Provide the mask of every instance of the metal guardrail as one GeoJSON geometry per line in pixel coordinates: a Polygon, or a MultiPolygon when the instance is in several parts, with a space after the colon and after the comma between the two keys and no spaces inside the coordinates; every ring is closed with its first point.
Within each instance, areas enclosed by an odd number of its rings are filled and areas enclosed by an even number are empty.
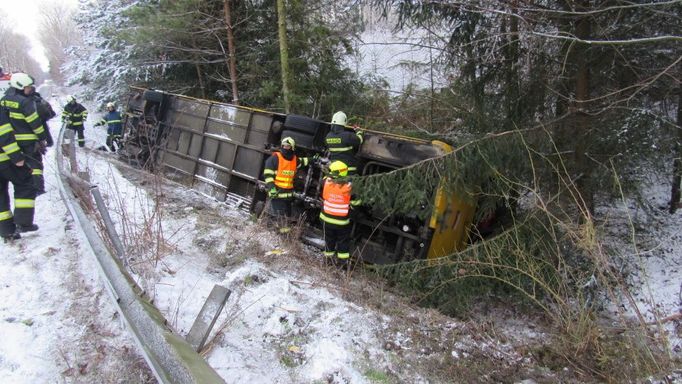
{"type": "MultiPolygon", "coordinates": [[[[106,287],[146,361],[160,383],[224,383],[223,379],[207,363],[184,339],[170,328],[161,312],[144,297],[143,292],[126,270],[121,260],[126,259],[107,210],[96,186],[78,176],[75,158],[76,148],[72,139],[69,144],[70,166],[66,166],[62,147],[66,129],[62,127],[56,144],[59,192],[66,206],[81,232],[85,235],[96,258],[106,287]],[[77,195],[75,188],[82,192],[86,191],[93,196],[98,209],[107,212],[102,218],[111,241],[119,258],[112,255],[105,242],[99,235],[87,214],[81,206],[89,196],[77,195]]],[[[92,207],[92,200],[88,202],[92,207]]]]}

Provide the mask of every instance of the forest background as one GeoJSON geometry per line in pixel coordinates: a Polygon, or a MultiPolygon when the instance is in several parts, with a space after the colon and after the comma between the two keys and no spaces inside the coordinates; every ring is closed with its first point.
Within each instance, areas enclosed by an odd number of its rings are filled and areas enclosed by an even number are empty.
{"type": "MultiPolygon", "coordinates": [[[[664,210],[674,215],[680,203],[682,120],[682,46],[680,1],[405,1],[363,1],[114,0],[81,2],[79,11],[45,3],[39,34],[50,61],[49,79],[85,86],[91,94],[82,96],[100,101],[121,100],[128,86],[135,85],[281,112],[301,114],[327,121],[336,110],[344,110],[359,127],[445,141],[457,148],[450,155],[387,174],[358,179],[355,185],[364,200],[389,213],[415,212],[425,202],[425,195],[447,179],[447,187],[479,207],[477,221],[503,216],[501,234],[433,265],[415,261],[378,269],[380,273],[422,303],[461,316],[468,304],[481,297],[524,303],[540,310],[557,328],[557,349],[548,355],[571,361],[599,377],[615,378],[663,371],[678,363],[660,341],[661,333],[648,332],[648,320],[640,315],[637,324],[621,322],[622,332],[607,332],[596,314],[608,303],[639,312],[628,296],[627,257],[641,253],[638,218],[628,217],[621,240],[630,246],[617,248],[605,235],[604,226],[616,206],[627,206],[654,216],[664,210]],[[390,29],[398,38],[383,45],[408,44],[420,52],[419,59],[391,63],[419,75],[398,90],[391,86],[396,79],[383,77],[359,65],[367,51],[362,38],[369,29],[390,29]],[[671,189],[667,205],[653,205],[642,190],[653,181],[671,189]],[[64,65],[68,58],[93,65],[64,65]]],[[[7,38],[0,43],[1,67],[27,70],[39,80],[47,77],[26,53],[29,44],[0,18],[0,29],[7,38]]]]}

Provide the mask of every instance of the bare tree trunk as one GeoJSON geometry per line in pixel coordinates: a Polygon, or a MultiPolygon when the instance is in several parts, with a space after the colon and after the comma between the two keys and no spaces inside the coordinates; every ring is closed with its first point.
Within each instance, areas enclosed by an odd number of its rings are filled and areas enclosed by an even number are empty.
{"type": "Polygon", "coordinates": [[[513,129],[519,118],[519,109],[520,97],[518,68],[520,67],[519,60],[519,44],[520,46],[518,19],[518,4],[517,0],[512,0],[509,5],[510,9],[510,13],[508,20],[504,20],[502,24],[502,33],[506,32],[505,27],[506,23],[509,22],[509,28],[508,41],[504,50],[506,65],[506,81],[507,85],[506,90],[507,95],[506,100],[506,114],[508,127],[505,129],[513,129]]]}
{"type": "Polygon", "coordinates": [[[681,196],[680,185],[682,181],[682,104],[682,84],[678,88],[678,97],[677,120],[676,134],[673,155],[674,153],[673,172],[672,187],[669,211],[671,214],[675,213],[679,205],[681,196]]]}
{"type": "MultiPolygon", "coordinates": [[[[34,21],[38,22],[38,37],[45,50],[50,66],[50,75],[52,79],[60,84],[63,84],[63,75],[60,68],[66,59],[65,51],[69,46],[81,45],[81,34],[73,20],[74,12],[69,6],[62,2],[42,2],[39,8],[38,17],[34,21]]],[[[5,36],[6,35],[0,32],[0,35],[5,36]]]]}
{"type": "Polygon", "coordinates": [[[206,100],[206,92],[201,69],[199,62],[194,65],[197,73],[197,76],[201,92],[201,97],[206,100]]]}
{"type": "MultiPolygon", "coordinates": [[[[592,186],[591,173],[591,168],[587,154],[588,147],[591,140],[590,129],[590,119],[587,113],[590,88],[590,77],[588,59],[588,45],[578,43],[576,46],[575,63],[577,69],[575,81],[575,95],[576,101],[575,120],[576,134],[577,140],[575,150],[575,160],[579,176],[576,182],[576,185],[586,207],[590,213],[594,213],[594,192],[592,186]]],[[[589,39],[591,32],[591,22],[588,16],[582,16],[578,21],[576,27],[576,37],[585,40],[589,39]]],[[[581,10],[589,10],[590,0],[584,0],[580,2],[581,10]]]]}
{"type": "Polygon", "coordinates": [[[233,26],[231,20],[231,15],[230,0],[224,0],[224,7],[225,21],[227,28],[227,36],[229,59],[228,65],[232,87],[232,103],[238,105],[239,105],[239,100],[237,84],[236,59],[233,30],[233,26]]]}
{"type": "Polygon", "coordinates": [[[277,0],[278,24],[281,67],[282,89],[285,113],[289,113],[290,109],[289,98],[289,77],[288,48],[286,32],[286,12],[284,0],[277,0]]]}
{"type": "MultiPolygon", "coordinates": [[[[206,91],[201,68],[199,55],[194,55],[195,67],[195,69],[197,74],[197,78],[199,85],[201,93],[201,97],[205,99],[206,97],[206,91]]],[[[198,50],[196,43],[196,42],[193,37],[191,40],[191,44],[194,49],[195,52],[199,51],[198,50]]]]}

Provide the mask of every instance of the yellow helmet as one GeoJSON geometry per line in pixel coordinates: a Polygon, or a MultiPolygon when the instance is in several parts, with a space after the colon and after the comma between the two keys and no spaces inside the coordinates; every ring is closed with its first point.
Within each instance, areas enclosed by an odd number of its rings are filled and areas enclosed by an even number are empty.
{"type": "Polygon", "coordinates": [[[343,162],[338,160],[333,162],[332,162],[329,167],[330,174],[332,178],[341,177],[346,177],[348,173],[348,169],[347,165],[343,162]]]}
{"type": "Polygon", "coordinates": [[[295,142],[293,138],[289,137],[284,137],[281,142],[281,146],[288,145],[290,145],[292,150],[295,150],[295,142]]]}

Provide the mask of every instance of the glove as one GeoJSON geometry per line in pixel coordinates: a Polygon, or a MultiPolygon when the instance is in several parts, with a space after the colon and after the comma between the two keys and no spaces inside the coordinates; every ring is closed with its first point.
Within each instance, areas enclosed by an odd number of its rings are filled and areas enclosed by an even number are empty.
{"type": "Polygon", "coordinates": [[[46,146],[48,147],[52,147],[54,144],[53,138],[52,138],[51,134],[48,134],[46,141],[46,146]]]}
{"type": "Polygon", "coordinates": [[[278,192],[276,188],[274,187],[268,191],[268,197],[271,198],[276,198],[278,194],[278,192]]]}

